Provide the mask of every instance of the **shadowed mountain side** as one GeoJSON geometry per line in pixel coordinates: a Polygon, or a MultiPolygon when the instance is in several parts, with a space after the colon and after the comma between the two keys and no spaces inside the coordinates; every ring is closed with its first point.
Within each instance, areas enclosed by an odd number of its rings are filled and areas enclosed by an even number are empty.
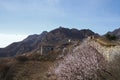
{"type": "Polygon", "coordinates": [[[116,29],[112,31],[107,33],[107,34],[114,35],[118,38],[120,39],[120,28],[119,28],[117,29],[116,29]]]}
{"type": "Polygon", "coordinates": [[[4,48],[1,48],[0,51],[0,57],[4,57],[11,56],[20,55],[20,54],[34,50],[36,48],[37,48],[39,42],[41,41],[42,37],[43,37],[48,33],[46,32],[41,33],[43,34],[37,35],[31,35],[27,37],[27,38],[20,42],[16,42],[11,44],[4,48]]]}
{"type": "Polygon", "coordinates": [[[92,36],[92,35],[96,36],[100,36],[99,35],[88,29],[76,30],[78,29],[72,29],[60,27],[56,29],[49,32],[43,40],[43,43],[48,44],[56,45],[59,44],[64,44],[64,43],[69,41],[67,40],[76,40],[80,41],[88,37],[88,36],[92,36]]]}
{"type": "Polygon", "coordinates": [[[0,49],[0,57],[13,56],[22,54],[28,52],[32,51],[38,48],[38,46],[42,45],[43,44],[47,45],[50,44],[56,46],[58,44],[62,44],[68,41],[69,39],[74,40],[82,40],[88,37],[89,36],[93,35],[97,36],[99,35],[95,33],[88,29],[79,30],[75,29],[70,29],[61,27],[59,28],[58,28],[49,32],[46,32],[46,31],[39,35],[31,35],[27,37],[27,38],[20,42],[17,42],[13,43],[10,45],[4,48],[0,49]]]}

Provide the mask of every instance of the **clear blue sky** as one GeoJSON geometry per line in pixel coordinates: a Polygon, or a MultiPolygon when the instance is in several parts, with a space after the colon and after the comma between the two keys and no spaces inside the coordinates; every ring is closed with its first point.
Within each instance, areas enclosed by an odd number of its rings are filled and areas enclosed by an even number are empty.
{"type": "Polygon", "coordinates": [[[38,34],[42,32],[47,30],[47,31],[51,30],[60,26],[72,28],[83,29],[88,29],[88,28],[94,31],[95,32],[102,34],[106,33],[107,31],[111,31],[115,29],[120,27],[120,0],[0,0],[0,37],[5,36],[7,36],[2,38],[2,41],[0,41],[0,47],[2,47],[3,46],[3,42],[5,43],[4,45],[5,46],[9,43],[20,40],[19,38],[23,39],[24,38],[28,35],[31,34],[38,34]],[[14,37],[14,41],[13,39],[14,37]],[[6,39],[6,43],[5,41],[6,39]]]}

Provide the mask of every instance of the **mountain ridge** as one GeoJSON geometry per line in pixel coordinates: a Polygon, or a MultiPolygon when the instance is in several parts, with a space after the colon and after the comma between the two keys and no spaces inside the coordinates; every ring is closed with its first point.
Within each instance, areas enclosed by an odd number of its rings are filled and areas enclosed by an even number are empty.
{"type": "Polygon", "coordinates": [[[4,48],[1,48],[0,51],[0,55],[1,57],[14,56],[17,54],[21,54],[29,51],[32,51],[32,49],[36,48],[38,44],[37,43],[39,40],[39,36],[40,38],[47,34],[44,33],[43,35],[41,32],[41,35],[31,35],[27,37],[27,38],[22,41],[18,42],[15,42],[11,44],[4,48]]]}
{"type": "MultiPolygon", "coordinates": [[[[89,80],[119,80],[120,78],[120,63],[119,65],[120,57],[120,44],[117,44],[116,40],[114,41],[109,40],[103,36],[95,37],[94,35],[96,35],[94,32],[92,33],[86,33],[90,31],[85,29],[85,30],[80,31],[75,29],[70,29],[58,28],[49,32],[43,37],[42,38],[38,44],[40,46],[37,50],[22,54],[14,57],[10,57],[0,58],[0,79],[3,80],[17,80],[15,79],[22,80],[69,80],[84,80],[82,79],[89,80]],[[50,52],[51,51],[47,52],[47,54],[43,55],[38,51],[41,50],[41,46],[40,45],[44,43],[45,44],[49,45],[52,42],[54,46],[55,45],[57,44],[59,47],[50,52]],[[84,36],[83,36],[82,40],[81,39],[81,35],[77,36],[75,34],[80,34],[80,32],[85,33],[89,36],[84,36]],[[67,43],[63,44],[62,40],[63,41],[70,39],[74,39],[74,40],[67,43]],[[111,43],[115,43],[118,45],[111,45],[111,43]],[[71,32],[72,34],[74,33],[74,37],[72,37],[71,32]],[[74,41],[80,39],[81,41],[74,41]],[[95,34],[93,35],[92,35],[93,33],[95,34]],[[90,37],[89,34],[91,34],[90,37]],[[87,39],[85,38],[88,37],[87,39]],[[60,44],[57,43],[59,43],[60,41],[60,44]],[[26,73],[27,71],[27,75],[26,73]]],[[[31,36],[27,37],[30,39],[31,41],[31,36]]],[[[15,43],[14,42],[13,47],[17,44],[15,43]]]]}
{"type": "Polygon", "coordinates": [[[58,27],[60,28],[57,28],[49,32],[45,31],[43,32],[39,35],[36,34],[28,36],[27,38],[20,42],[16,42],[11,44],[4,48],[1,48],[0,51],[0,57],[14,56],[19,55],[24,53],[29,52],[37,48],[39,45],[44,44],[48,44],[57,45],[59,42],[60,44],[65,42],[69,40],[67,39],[78,40],[83,40],[83,39],[88,37],[89,36],[93,35],[98,36],[98,34],[97,34],[92,31],[88,29],[84,29],[80,30],[76,29],[71,29],[62,27],[58,27]]]}
{"type": "Polygon", "coordinates": [[[114,35],[119,38],[120,38],[120,28],[116,29],[112,31],[110,31],[106,34],[114,35]]]}

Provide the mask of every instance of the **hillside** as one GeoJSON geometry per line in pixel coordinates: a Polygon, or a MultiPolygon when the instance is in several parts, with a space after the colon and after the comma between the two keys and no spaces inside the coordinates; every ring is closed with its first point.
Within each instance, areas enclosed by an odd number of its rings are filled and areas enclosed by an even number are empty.
{"type": "Polygon", "coordinates": [[[120,38],[120,28],[116,29],[107,33],[108,34],[118,36],[116,37],[120,38]]]}
{"type": "Polygon", "coordinates": [[[15,53],[9,56],[15,56],[13,57],[1,57],[0,60],[0,80],[119,80],[120,78],[120,63],[119,65],[120,57],[120,44],[119,40],[110,40],[103,36],[100,36],[97,34],[88,29],[79,30],[75,29],[70,29],[61,27],[56,29],[49,32],[43,32],[42,34],[38,35],[31,35],[27,37],[27,38],[20,42],[14,43],[10,45],[3,49],[0,49],[0,51],[5,50],[7,50],[6,54],[7,53],[13,52],[15,53]],[[16,50],[17,54],[14,52],[16,50]]]}
{"type": "Polygon", "coordinates": [[[119,59],[120,61],[120,49],[119,51],[120,45],[118,45],[110,47],[103,45],[102,45],[94,39],[87,39],[75,46],[76,43],[69,44],[69,45],[65,47],[63,47],[67,49],[65,51],[61,50],[54,50],[54,51],[49,53],[46,55],[41,55],[37,53],[33,53],[28,56],[27,55],[19,56],[14,58],[10,58],[8,61],[8,58],[4,59],[1,61],[0,72],[1,77],[0,80],[42,80],[83,80],[119,80],[120,76],[119,72],[120,70],[119,59]]]}
{"type": "Polygon", "coordinates": [[[40,42],[42,37],[44,37],[47,33],[48,32],[44,32],[39,35],[31,35],[27,37],[27,38],[20,42],[16,42],[11,44],[4,48],[0,49],[0,57],[6,57],[18,55],[23,53],[31,51],[37,47],[39,42],[40,42]]]}
{"type": "Polygon", "coordinates": [[[58,28],[53,30],[49,32],[44,31],[44,32],[39,35],[31,35],[27,37],[27,38],[20,42],[16,42],[11,44],[8,46],[4,48],[0,49],[0,57],[8,57],[13,56],[20,55],[24,53],[30,52],[36,50],[38,47],[39,46],[43,44],[48,45],[50,44],[51,45],[55,46],[59,44],[62,44],[68,41],[69,39],[74,40],[82,40],[88,37],[89,36],[94,35],[98,36],[99,35],[95,33],[88,29],[79,30],[75,29],[71,29],[60,27],[58,28]]]}

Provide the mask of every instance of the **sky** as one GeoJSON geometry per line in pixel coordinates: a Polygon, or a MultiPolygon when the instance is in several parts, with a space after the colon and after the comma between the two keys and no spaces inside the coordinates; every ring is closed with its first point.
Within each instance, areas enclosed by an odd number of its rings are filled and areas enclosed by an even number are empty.
{"type": "Polygon", "coordinates": [[[43,31],[49,31],[59,27],[60,26],[66,27],[69,28],[86,29],[90,29],[95,32],[100,34],[104,34],[109,31],[111,31],[120,27],[120,0],[0,0],[0,47],[4,47],[10,44],[10,43],[20,41],[27,37],[28,35],[35,34],[39,34],[43,31]]]}

